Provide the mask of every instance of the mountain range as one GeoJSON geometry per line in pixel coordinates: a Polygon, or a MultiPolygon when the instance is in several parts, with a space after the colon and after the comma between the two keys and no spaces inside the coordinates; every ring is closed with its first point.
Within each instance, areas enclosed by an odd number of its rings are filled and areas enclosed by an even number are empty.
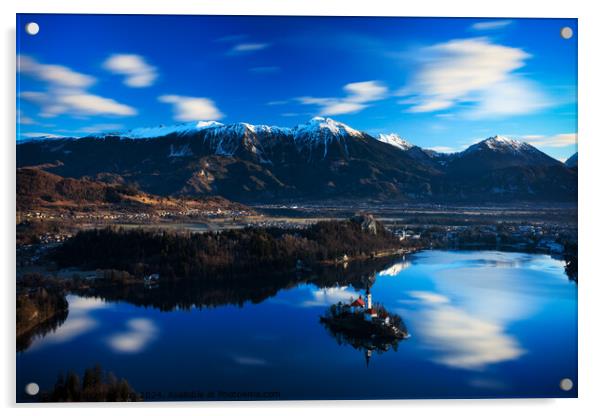
{"type": "Polygon", "coordinates": [[[528,144],[500,136],[490,137],[471,146],[461,152],[449,154],[439,153],[416,146],[396,135],[373,136],[328,118],[316,117],[306,123],[290,128],[242,123],[226,124],[205,121],[150,128],[139,128],[117,133],[101,133],[79,138],[41,138],[17,143],[17,167],[37,167],[61,176],[137,186],[142,191],[160,195],[218,195],[243,202],[262,202],[288,200],[364,199],[447,202],[575,201],[577,192],[577,171],[528,144]]]}

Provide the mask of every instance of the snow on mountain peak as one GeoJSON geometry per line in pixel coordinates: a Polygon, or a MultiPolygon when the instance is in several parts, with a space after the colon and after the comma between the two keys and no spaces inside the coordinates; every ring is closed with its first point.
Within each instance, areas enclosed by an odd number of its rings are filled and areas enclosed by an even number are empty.
{"type": "Polygon", "coordinates": [[[315,149],[323,145],[323,159],[327,156],[330,143],[339,142],[343,144],[345,153],[348,152],[345,139],[352,136],[362,137],[362,133],[342,123],[329,118],[321,117],[314,117],[306,123],[298,125],[291,129],[293,139],[298,149],[304,148],[315,149]]]}
{"type": "Polygon", "coordinates": [[[263,125],[255,125],[243,122],[239,122],[241,123],[236,123],[218,126],[219,128],[214,129],[210,132],[215,136],[216,135],[227,133],[225,134],[232,134],[240,137],[244,136],[248,133],[255,134],[267,134],[271,133],[290,134],[292,129],[282,127],[263,125]]]}
{"type": "Polygon", "coordinates": [[[201,129],[213,127],[222,126],[223,124],[219,122],[215,121],[211,120],[213,121],[199,121],[196,123],[196,127],[197,129],[201,129]]]}
{"type": "Polygon", "coordinates": [[[529,145],[524,142],[504,136],[497,135],[484,140],[489,145],[507,146],[517,150],[522,149],[529,145]]]}
{"type": "Polygon", "coordinates": [[[391,145],[405,151],[415,147],[414,145],[402,138],[396,134],[392,133],[390,134],[379,134],[376,138],[380,141],[387,144],[391,145]]]}
{"type": "Polygon", "coordinates": [[[465,152],[471,152],[486,149],[501,152],[509,152],[516,153],[525,151],[529,152],[533,150],[532,146],[524,142],[500,135],[495,135],[479,142],[469,147],[465,152]]]}
{"type": "Polygon", "coordinates": [[[174,134],[180,136],[195,133],[206,129],[211,136],[228,135],[243,137],[250,133],[255,135],[272,134],[289,135],[293,137],[296,142],[298,138],[302,142],[308,141],[313,142],[321,142],[348,136],[362,136],[362,133],[344,124],[329,118],[321,117],[315,117],[304,124],[300,124],[293,128],[263,125],[255,125],[244,122],[225,124],[215,121],[195,121],[170,125],[160,125],[152,127],[139,127],[124,131],[99,132],[86,137],[103,138],[111,136],[116,136],[129,139],[148,139],[162,137],[174,134]]]}
{"type": "Polygon", "coordinates": [[[194,121],[172,125],[162,125],[151,127],[140,127],[121,132],[106,132],[92,135],[88,137],[96,137],[119,136],[134,139],[143,139],[160,137],[169,135],[171,134],[182,135],[194,133],[203,130],[223,126],[223,124],[216,121],[194,121]]]}
{"type": "Polygon", "coordinates": [[[309,137],[315,139],[321,139],[325,137],[322,133],[330,132],[331,136],[340,137],[349,135],[354,136],[361,136],[362,133],[342,123],[329,118],[322,117],[318,117],[314,117],[304,124],[300,124],[293,128],[293,131],[295,138],[300,137],[305,138],[309,137]]]}

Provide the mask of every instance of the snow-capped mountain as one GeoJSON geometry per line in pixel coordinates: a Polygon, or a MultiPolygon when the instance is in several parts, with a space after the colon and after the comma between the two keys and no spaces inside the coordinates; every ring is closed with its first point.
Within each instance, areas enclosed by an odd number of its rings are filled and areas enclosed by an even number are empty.
{"type": "Polygon", "coordinates": [[[416,146],[396,134],[392,133],[390,134],[379,134],[376,138],[380,141],[387,144],[391,145],[400,149],[406,151],[416,146]]]}
{"type": "Polygon", "coordinates": [[[424,149],[415,145],[395,134],[380,134],[375,138],[381,142],[401,150],[408,156],[415,160],[436,170],[444,168],[449,158],[447,154],[441,154],[429,149],[424,149]]]}
{"type": "Polygon", "coordinates": [[[317,117],[293,127],[283,127],[242,123],[225,124],[214,121],[191,122],[168,126],[147,127],[76,138],[59,138],[28,141],[17,145],[18,167],[46,165],[49,171],[65,176],[79,178],[84,176],[103,180],[135,183],[144,191],[155,194],[172,195],[186,194],[191,195],[207,194],[220,195],[231,199],[261,201],[289,198],[308,198],[313,200],[336,198],[375,198],[409,200],[505,200],[528,199],[570,200],[576,193],[576,172],[528,144],[500,136],[490,137],[456,154],[435,154],[412,144],[396,135],[382,135],[375,137],[329,118],[317,117]]]}
{"type": "Polygon", "coordinates": [[[337,138],[341,138],[351,136],[361,136],[362,133],[342,123],[329,118],[319,117],[314,117],[306,123],[298,125],[292,129],[292,132],[296,141],[304,140],[319,141],[330,141],[337,138]]]}
{"type": "Polygon", "coordinates": [[[528,143],[502,136],[497,135],[488,138],[472,145],[462,152],[455,155],[450,162],[450,167],[466,171],[478,171],[482,169],[498,168],[502,168],[514,166],[553,166],[561,163],[547,155],[528,143]]]}
{"type": "Polygon", "coordinates": [[[538,152],[537,149],[527,143],[514,139],[503,136],[498,135],[490,137],[467,148],[464,152],[467,153],[483,151],[491,151],[503,153],[518,154],[525,152],[527,153],[538,152]]]}
{"type": "Polygon", "coordinates": [[[298,151],[302,153],[307,160],[325,159],[330,154],[331,157],[338,157],[349,158],[348,139],[354,139],[364,137],[362,133],[342,123],[329,118],[319,117],[314,117],[306,123],[298,125],[291,129],[292,138],[298,151]]]}
{"type": "Polygon", "coordinates": [[[102,138],[115,136],[132,139],[144,139],[161,137],[171,135],[185,135],[195,133],[205,129],[223,126],[223,124],[216,121],[196,121],[194,122],[182,123],[174,125],[161,125],[153,127],[141,127],[128,130],[121,132],[116,131],[112,132],[103,132],[90,135],[86,137],[102,138]]]}
{"type": "Polygon", "coordinates": [[[464,151],[447,156],[444,169],[446,178],[445,185],[449,192],[457,193],[463,198],[472,199],[479,195],[488,195],[493,200],[505,201],[514,199],[531,200],[536,199],[559,200],[569,200],[576,197],[576,176],[559,161],[549,156],[527,143],[501,136],[493,136],[470,146],[464,151]]]}
{"type": "Polygon", "coordinates": [[[206,130],[210,132],[212,136],[231,135],[242,137],[248,133],[261,135],[272,134],[291,135],[296,141],[319,142],[330,141],[334,139],[352,136],[361,136],[362,133],[342,123],[329,118],[321,117],[314,117],[307,122],[291,128],[266,125],[255,125],[243,122],[229,124],[225,124],[215,121],[197,121],[172,125],[161,125],[153,127],[142,127],[119,132],[104,132],[90,135],[85,137],[105,138],[110,137],[119,137],[125,139],[149,139],[173,135],[182,136],[194,134],[206,130]]]}
{"type": "Polygon", "coordinates": [[[223,156],[233,156],[245,151],[257,155],[260,160],[266,163],[270,163],[267,148],[278,145],[294,145],[299,152],[304,152],[307,157],[315,159],[313,153],[319,153],[325,159],[332,144],[341,144],[345,147],[344,139],[351,137],[363,137],[362,133],[342,123],[329,118],[321,117],[314,117],[307,122],[291,128],[265,125],[255,125],[243,122],[230,124],[225,124],[215,121],[203,121],[184,123],[174,125],[137,128],[120,132],[106,132],[90,135],[85,137],[102,138],[118,137],[122,139],[153,139],[166,137],[179,138],[187,136],[199,136],[212,149],[215,154],[223,156]]]}

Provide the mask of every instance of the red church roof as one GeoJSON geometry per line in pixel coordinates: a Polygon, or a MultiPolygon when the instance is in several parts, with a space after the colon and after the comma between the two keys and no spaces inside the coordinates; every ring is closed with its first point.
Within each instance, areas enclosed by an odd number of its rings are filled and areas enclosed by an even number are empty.
{"type": "Polygon", "coordinates": [[[366,310],[366,313],[372,315],[376,313],[374,309],[372,308],[370,308],[366,310]]]}
{"type": "Polygon", "coordinates": [[[355,307],[359,307],[358,306],[363,308],[365,305],[364,301],[360,298],[357,299],[351,303],[351,306],[355,307]]]}

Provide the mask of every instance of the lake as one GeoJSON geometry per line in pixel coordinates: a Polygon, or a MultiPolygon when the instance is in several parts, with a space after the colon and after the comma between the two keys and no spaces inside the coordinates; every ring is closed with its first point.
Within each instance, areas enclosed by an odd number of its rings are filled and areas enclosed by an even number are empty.
{"type": "Polygon", "coordinates": [[[42,390],[51,390],[59,373],[74,370],[79,374],[96,363],[126,380],[147,400],[328,399],[458,398],[475,397],[577,397],[577,285],[566,277],[563,262],[547,255],[489,251],[426,251],[382,264],[375,270],[355,270],[353,264],[313,281],[299,277],[281,284],[266,284],[266,288],[149,288],[89,297],[69,295],[69,317],[55,330],[32,340],[30,347],[17,354],[17,400],[30,401],[22,392],[26,383],[37,382],[42,390]],[[355,347],[325,328],[319,319],[330,305],[362,296],[369,286],[373,300],[402,318],[411,336],[385,351],[370,351],[355,347]],[[560,380],[571,378],[575,387],[570,391],[561,391],[560,380]]]}

